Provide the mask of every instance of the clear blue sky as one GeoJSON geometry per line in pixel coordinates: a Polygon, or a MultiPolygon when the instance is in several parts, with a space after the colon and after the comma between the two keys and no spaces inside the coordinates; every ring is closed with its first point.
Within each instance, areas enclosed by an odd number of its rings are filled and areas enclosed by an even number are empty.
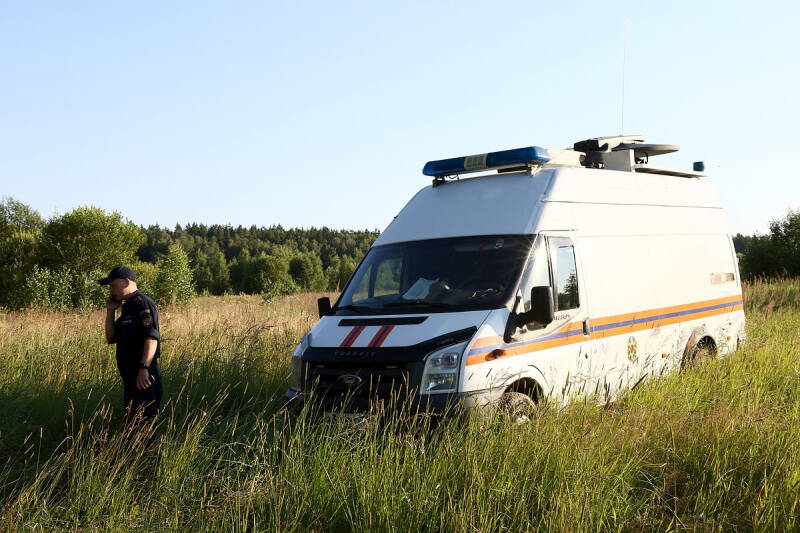
{"type": "Polygon", "coordinates": [[[383,229],[415,191],[429,182],[420,172],[426,160],[532,145],[563,148],[582,138],[620,133],[624,29],[627,21],[628,48],[625,81],[625,133],[643,133],[649,141],[680,144],[680,153],[660,158],[660,164],[690,168],[693,160],[704,160],[723,197],[734,232],[766,231],[768,219],[783,216],[789,207],[800,208],[800,171],[796,160],[800,114],[800,5],[796,2],[446,2],[2,2],[0,12],[0,196],[12,195],[48,216],[86,204],[119,211],[138,224],[189,222],[383,229]]]}

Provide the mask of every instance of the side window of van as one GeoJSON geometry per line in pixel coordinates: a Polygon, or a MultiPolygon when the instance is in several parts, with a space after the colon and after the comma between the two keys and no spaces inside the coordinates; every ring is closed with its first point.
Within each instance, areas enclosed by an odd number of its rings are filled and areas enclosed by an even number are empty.
{"type": "Polygon", "coordinates": [[[548,238],[553,272],[555,307],[557,311],[579,308],[579,297],[577,271],[573,244],[569,238],[548,238]]]}
{"type": "Polygon", "coordinates": [[[535,241],[522,277],[520,285],[522,300],[522,311],[529,311],[532,305],[531,300],[531,289],[536,286],[550,286],[550,280],[549,263],[544,238],[537,238],[535,241]]]}

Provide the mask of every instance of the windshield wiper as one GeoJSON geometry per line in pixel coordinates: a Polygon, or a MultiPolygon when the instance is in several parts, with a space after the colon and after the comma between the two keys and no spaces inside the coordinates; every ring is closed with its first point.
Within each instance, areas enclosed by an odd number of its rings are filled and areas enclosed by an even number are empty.
{"type": "Polygon", "coordinates": [[[460,308],[463,306],[452,304],[432,302],[422,299],[412,299],[410,300],[389,302],[383,305],[383,307],[428,307],[438,309],[448,309],[450,310],[460,308]]]}
{"type": "Polygon", "coordinates": [[[366,312],[370,314],[380,314],[380,312],[368,306],[361,305],[347,304],[349,305],[337,306],[332,311],[341,310],[362,311],[366,312]]]}

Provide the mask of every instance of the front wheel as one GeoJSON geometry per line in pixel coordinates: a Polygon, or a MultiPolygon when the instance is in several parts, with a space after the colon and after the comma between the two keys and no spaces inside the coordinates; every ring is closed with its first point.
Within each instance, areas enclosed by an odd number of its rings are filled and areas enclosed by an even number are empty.
{"type": "Polygon", "coordinates": [[[519,424],[527,422],[533,417],[536,408],[536,404],[530,396],[521,392],[510,391],[504,393],[498,401],[498,413],[504,418],[519,424]]]}

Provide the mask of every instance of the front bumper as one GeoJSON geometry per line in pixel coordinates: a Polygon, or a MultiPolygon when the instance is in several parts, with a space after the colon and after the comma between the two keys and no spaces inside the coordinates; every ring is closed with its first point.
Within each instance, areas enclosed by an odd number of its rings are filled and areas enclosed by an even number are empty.
{"type": "Polygon", "coordinates": [[[437,412],[441,413],[456,407],[472,406],[481,402],[476,397],[483,397],[484,393],[445,393],[428,395],[419,393],[427,357],[436,352],[469,340],[477,330],[475,325],[426,340],[413,346],[381,348],[339,348],[307,347],[301,356],[302,392],[295,389],[288,390],[284,396],[287,401],[300,404],[309,402],[325,411],[356,412],[366,412],[374,409],[437,412]]]}
{"type": "Polygon", "coordinates": [[[478,408],[491,408],[502,393],[502,389],[488,389],[484,390],[454,393],[445,393],[428,395],[414,394],[398,402],[388,403],[377,398],[355,396],[344,399],[331,397],[320,394],[314,395],[292,389],[288,389],[284,395],[284,399],[300,408],[308,402],[318,406],[323,412],[333,411],[351,413],[364,413],[376,408],[387,408],[391,410],[406,410],[412,413],[422,412],[436,414],[442,414],[456,410],[470,410],[478,408]]]}

